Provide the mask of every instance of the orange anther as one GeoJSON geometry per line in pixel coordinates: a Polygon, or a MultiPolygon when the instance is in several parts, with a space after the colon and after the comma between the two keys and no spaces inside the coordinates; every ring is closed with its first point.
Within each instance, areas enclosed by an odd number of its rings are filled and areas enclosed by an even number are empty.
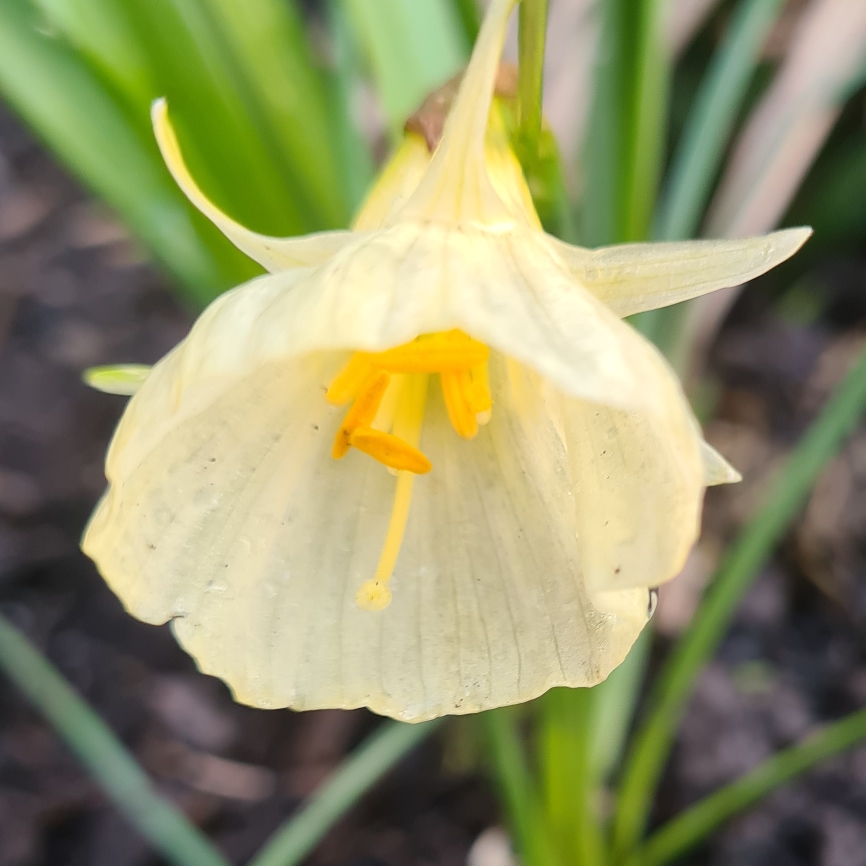
{"type": "Polygon", "coordinates": [[[404,470],[416,474],[425,474],[433,468],[429,459],[420,451],[396,436],[366,427],[355,429],[351,436],[351,445],[387,466],[396,470],[404,470]]]}
{"type": "Polygon", "coordinates": [[[341,458],[347,453],[352,442],[353,435],[358,428],[366,428],[370,426],[375,418],[390,381],[390,376],[386,373],[381,372],[372,374],[363,385],[360,392],[346,415],[334,442],[332,454],[335,459],[341,458]]]}
{"type": "Polygon", "coordinates": [[[465,370],[485,362],[489,356],[488,346],[470,338],[459,330],[449,332],[425,335],[409,343],[372,355],[371,361],[378,368],[393,373],[435,373],[451,371],[465,370]]]}
{"type": "Polygon", "coordinates": [[[471,439],[475,437],[478,431],[477,412],[474,408],[471,401],[471,393],[472,383],[468,370],[456,372],[443,372],[440,377],[444,399],[449,418],[454,429],[460,436],[466,439],[471,439]]]}
{"type": "Polygon", "coordinates": [[[326,393],[326,399],[333,405],[343,405],[357,396],[374,371],[370,354],[363,352],[355,352],[331,384],[326,393]]]}
{"type": "Polygon", "coordinates": [[[473,412],[477,415],[487,413],[492,409],[493,403],[490,392],[488,370],[487,364],[483,363],[475,367],[470,371],[471,379],[471,384],[469,390],[469,402],[473,412]]]}

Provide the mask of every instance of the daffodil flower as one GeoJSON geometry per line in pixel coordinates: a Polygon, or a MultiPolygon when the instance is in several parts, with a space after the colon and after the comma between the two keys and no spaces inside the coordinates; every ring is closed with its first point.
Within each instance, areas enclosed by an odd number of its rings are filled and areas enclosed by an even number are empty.
{"type": "MultiPolygon", "coordinates": [[[[237,246],[271,272],[218,298],[198,319],[187,338],[155,366],[128,405],[107,455],[108,488],[86,531],[83,547],[133,615],[153,624],[171,620],[176,636],[205,672],[224,678],[239,701],[261,707],[359,707],[411,721],[522,702],[554,686],[590,686],[604,679],[623,659],[650,616],[651,588],[677,575],[697,535],[705,485],[737,480],[735,471],[705,443],[676,377],[658,351],[620,318],[744,282],[791,256],[809,235],[803,228],[746,240],[617,246],[593,251],[570,246],[543,233],[518,164],[490,105],[506,24],[515,0],[493,0],[433,158],[421,137],[409,134],[372,193],[353,230],[285,239],[266,238],[236,224],[205,198],[184,165],[163,101],[153,107],[156,134],[168,166],[187,195],[237,246]]],[[[118,391],[142,377],[122,370],[100,374],[118,391]]]]}

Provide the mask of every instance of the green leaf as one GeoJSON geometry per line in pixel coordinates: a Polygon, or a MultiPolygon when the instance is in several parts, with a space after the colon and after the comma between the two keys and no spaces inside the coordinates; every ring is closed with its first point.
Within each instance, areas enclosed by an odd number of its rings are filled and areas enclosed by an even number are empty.
{"type": "Polygon", "coordinates": [[[243,261],[233,254],[219,258],[214,233],[202,230],[162,164],[154,143],[144,140],[138,130],[130,125],[123,108],[80,56],[76,56],[62,41],[45,33],[45,22],[26,0],[5,0],[0,6],[0,90],[5,98],[83,181],[115,208],[132,229],[188,287],[193,297],[203,303],[231,283],[234,276],[242,274],[243,261]]]}
{"type": "Polygon", "coordinates": [[[34,0],[51,25],[59,29],[74,47],[82,53],[107,82],[114,82],[121,92],[129,95],[134,103],[147,104],[153,96],[154,86],[145,54],[138,43],[121,8],[112,0],[34,0]]]}
{"type": "Polygon", "coordinates": [[[359,58],[346,15],[344,3],[331,1],[326,7],[330,32],[333,43],[335,71],[330,80],[331,96],[331,123],[334,130],[338,157],[348,202],[353,213],[358,209],[373,179],[374,161],[367,142],[356,125],[353,99],[361,78],[359,58]]]}
{"type": "Polygon", "coordinates": [[[456,11],[463,28],[467,49],[471,49],[474,44],[480,29],[481,19],[481,14],[479,9],[478,0],[453,0],[456,11]]]}
{"type": "Polygon", "coordinates": [[[634,737],[620,785],[614,841],[618,861],[625,859],[635,850],[646,825],[656,787],[671,747],[678,723],[697,677],[718,646],[743,595],[805,502],[823,467],[835,455],[866,409],[866,351],[863,351],[853,368],[838,387],[816,421],[790,456],[772,486],[762,507],[729,549],[693,621],[668,658],[654,687],[647,712],[634,737]]]}
{"type": "Polygon", "coordinates": [[[304,860],[328,830],[365,792],[414,747],[433,732],[444,719],[436,720],[413,725],[390,721],[384,723],[342,763],[335,772],[312,796],[296,816],[291,817],[274,835],[247,866],[294,866],[304,860]]]}
{"type": "Polygon", "coordinates": [[[371,67],[392,136],[397,138],[407,118],[430,92],[459,71],[466,59],[466,44],[454,7],[439,0],[330,0],[346,3],[350,21],[371,67]]]}
{"type": "MultiPolygon", "coordinates": [[[[151,97],[167,97],[186,161],[205,192],[232,217],[256,230],[276,235],[295,235],[322,227],[321,215],[309,212],[305,199],[284,166],[279,142],[242,59],[237,56],[230,32],[213,0],[125,0],[123,7],[138,44],[145,53],[155,89],[151,97]]],[[[146,115],[150,103],[134,106],[139,117],[146,115]]]]}
{"type": "Polygon", "coordinates": [[[664,45],[663,32],[665,4],[661,0],[601,0],[602,26],[592,108],[583,158],[582,172],[586,185],[583,210],[583,241],[590,246],[644,240],[648,235],[662,165],[670,62],[664,45]]]}
{"type": "Polygon", "coordinates": [[[675,152],[664,195],[660,204],[654,236],[660,240],[685,240],[696,235],[727,145],[744,101],[766,38],[782,7],[782,0],[739,0],[723,43],[717,51],[702,82],[675,152]]]}
{"type": "Polygon", "coordinates": [[[577,689],[555,688],[538,700],[539,718],[538,755],[544,794],[544,816],[563,863],[575,866],[604,866],[607,860],[604,840],[597,811],[600,791],[599,776],[595,770],[593,753],[596,694],[594,689],[577,689]]]}
{"type": "Polygon", "coordinates": [[[766,796],[778,787],[795,778],[819,762],[850,748],[866,737],[866,710],[860,710],[817,732],[807,740],[768,759],[748,774],[700,801],[656,831],[633,857],[630,866],[660,866],[675,859],[704,838],[722,823],[766,796]]]}
{"type": "Polygon", "coordinates": [[[293,5],[282,0],[207,0],[219,18],[246,89],[245,102],[259,117],[258,126],[274,138],[272,145],[277,158],[277,167],[290,177],[292,187],[297,190],[301,206],[318,214],[316,228],[343,228],[349,219],[349,202],[338,165],[336,143],[331,136],[324,78],[315,68],[301,20],[293,5]]]}
{"type": "Polygon", "coordinates": [[[46,718],[72,751],[117,807],[167,861],[178,866],[228,866],[228,862],[201,832],[167,801],[158,795],[141,767],[95,712],[80,698],[47,660],[4,618],[0,615],[0,667],[46,718]]]}

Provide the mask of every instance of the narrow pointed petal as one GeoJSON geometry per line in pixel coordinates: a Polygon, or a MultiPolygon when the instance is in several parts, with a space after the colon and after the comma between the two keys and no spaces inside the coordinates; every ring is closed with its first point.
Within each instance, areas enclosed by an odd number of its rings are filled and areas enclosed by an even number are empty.
{"type": "Polygon", "coordinates": [[[93,367],[85,370],[82,376],[83,381],[89,386],[105,393],[124,396],[131,396],[137,392],[149,375],[152,368],[148,365],[132,364],[93,367]]]}
{"type": "MultiPolygon", "coordinates": [[[[237,376],[264,364],[315,351],[356,349],[380,352],[421,335],[456,328],[530,366],[573,396],[630,410],[662,406],[668,398],[659,390],[665,377],[673,375],[655,348],[570,277],[539,231],[503,233],[487,229],[401,222],[383,232],[356,233],[354,241],[319,268],[293,270],[259,278],[220,297],[201,315],[184,345],[185,372],[202,368],[237,376]]],[[[171,399],[181,400],[189,378],[186,374],[170,385],[171,399]]]]}
{"type": "Polygon", "coordinates": [[[791,228],[758,237],[736,240],[710,240],[619,245],[592,250],[576,247],[551,239],[558,254],[568,265],[576,280],[622,317],[688,300],[717,290],[742,284],[770,270],[796,253],[812,233],[810,228],[791,228]]]}
{"type": "Polygon", "coordinates": [[[706,442],[701,441],[701,450],[705,473],[705,486],[715,486],[725,484],[737,483],[742,480],[742,476],[722,455],[706,442]]]}
{"type": "Polygon", "coordinates": [[[351,237],[351,232],[343,231],[323,232],[295,238],[276,238],[256,233],[233,220],[209,200],[195,182],[184,161],[177,137],[168,117],[168,107],[165,98],[154,101],[151,110],[151,115],[156,138],[166,164],[173,177],[192,204],[218,227],[235,246],[267,270],[273,272],[296,267],[306,267],[319,265],[340,249],[351,237]]]}
{"type": "Polygon", "coordinates": [[[485,156],[485,142],[498,69],[508,21],[517,0],[491,0],[468,66],[445,125],[442,138],[434,154],[430,167],[418,188],[400,214],[401,219],[433,219],[453,223],[468,222],[492,225],[511,222],[514,215],[500,199],[488,177],[485,156]]]}
{"type": "MultiPolygon", "coordinates": [[[[356,607],[356,590],[374,572],[387,528],[396,481],[383,467],[357,452],[335,462],[329,452],[343,413],[323,399],[324,388],[346,357],[319,353],[286,364],[271,364],[246,377],[221,382],[204,373],[188,387],[202,396],[194,411],[174,414],[158,392],[166,384],[152,379],[130,404],[137,421],[131,436],[124,430],[107,463],[111,487],[88,527],[83,546],[130,611],[150,623],[173,619],[174,632],[204,671],[225,678],[240,701],[263,707],[366,707],[411,722],[447,713],[465,713],[527,700],[556,685],[589,686],[601,680],[622,660],[649,617],[646,588],[594,591],[584,583],[582,539],[574,532],[573,479],[557,413],[524,398],[500,355],[491,360],[495,414],[473,442],[454,436],[438,388],[431,388],[421,445],[437,469],[417,481],[408,526],[392,580],[393,600],[386,610],[372,613],[356,607]]],[[[163,361],[154,375],[176,376],[185,366],[181,352],[163,361]]]]}

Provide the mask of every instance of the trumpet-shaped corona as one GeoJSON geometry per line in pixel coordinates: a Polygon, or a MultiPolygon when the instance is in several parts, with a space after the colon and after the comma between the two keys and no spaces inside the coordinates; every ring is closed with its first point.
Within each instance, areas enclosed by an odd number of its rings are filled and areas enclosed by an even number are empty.
{"type": "Polygon", "coordinates": [[[185,166],[163,99],[152,107],[156,136],[169,169],[192,203],[269,273],[220,297],[202,314],[185,340],[154,367],[102,368],[86,375],[96,388],[132,395],[105,460],[109,487],[86,529],[83,546],[132,614],[150,623],[171,621],[175,634],[204,671],[224,678],[240,701],[263,707],[365,707],[409,722],[525,701],[554,686],[593,686],[622,661],[652,612],[652,588],[678,574],[697,535],[705,486],[740,478],[704,440],[675,375],[660,354],[621,318],[745,282],[794,254],[810,232],[801,228],[743,240],[627,245],[588,251],[544,234],[493,98],[504,33],[515,0],[493,0],[439,140],[409,130],[349,230],[283,239],[263,236],[237,224],[208,200],[185,166]]]}

